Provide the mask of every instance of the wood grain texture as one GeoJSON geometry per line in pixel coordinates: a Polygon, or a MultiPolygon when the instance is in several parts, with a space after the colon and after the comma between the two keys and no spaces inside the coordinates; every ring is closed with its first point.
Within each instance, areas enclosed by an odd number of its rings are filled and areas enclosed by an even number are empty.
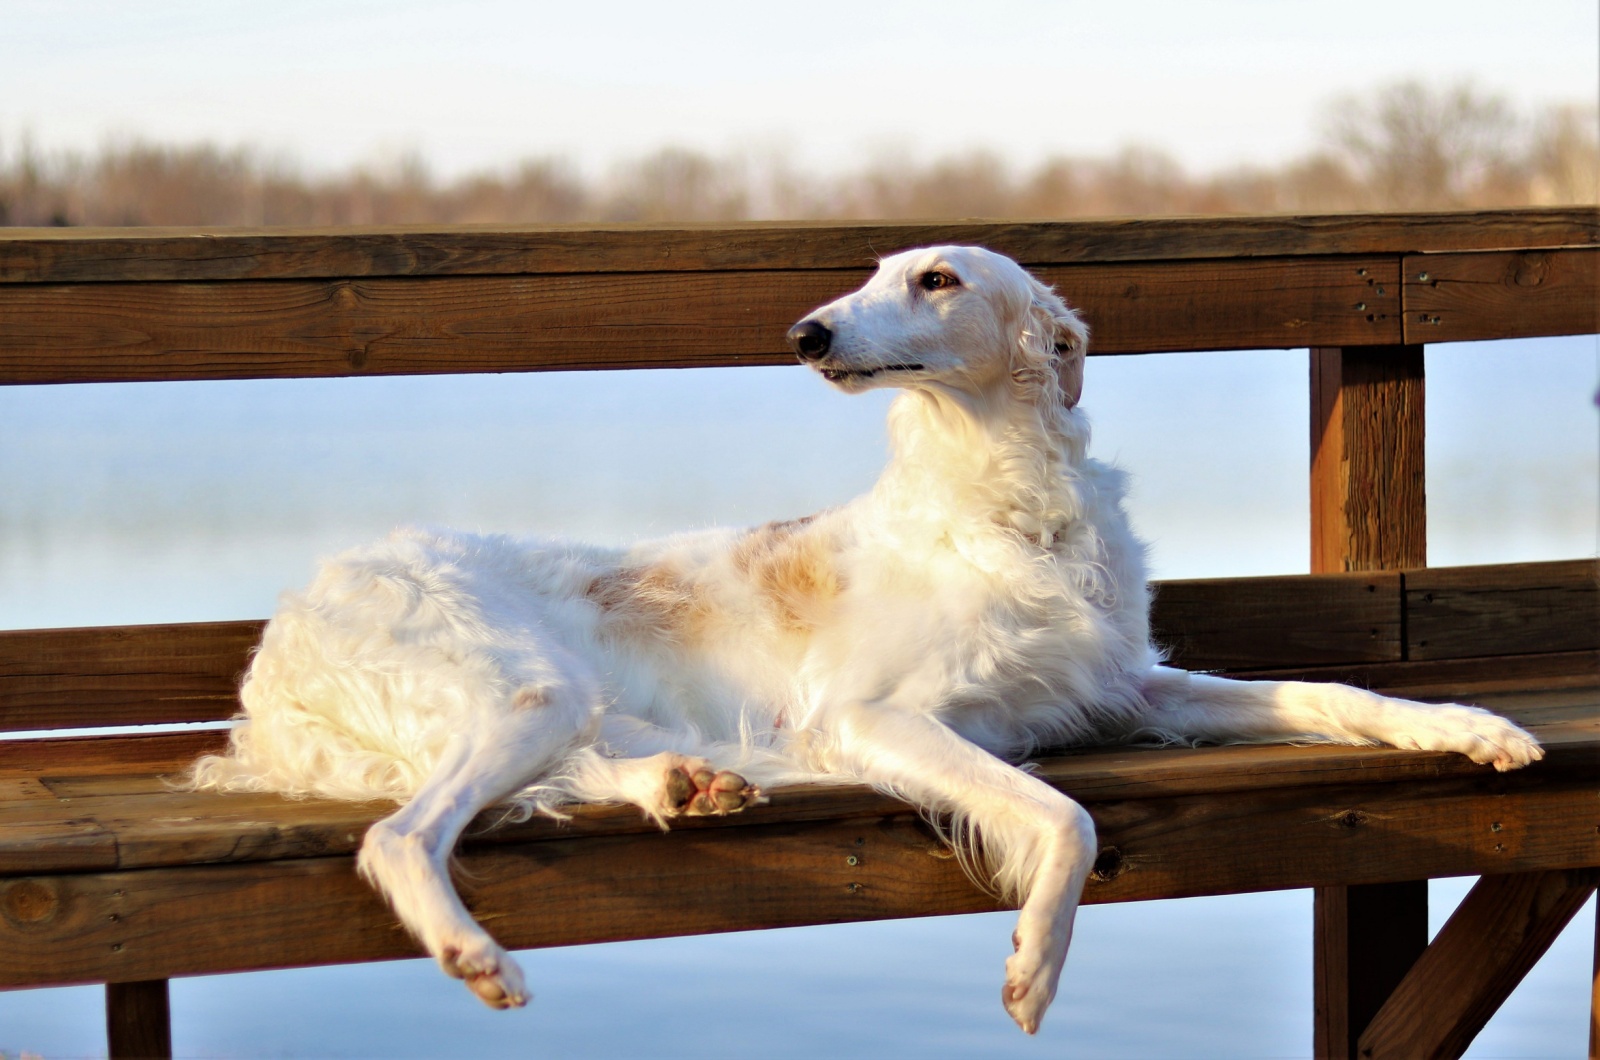
{"type": "MultiPolygon", "coordinates": [[[[526,947],[995,909],[914,814],[904,810],[887,816],[513,843],[469,843],[463,855],[470,905],[508,946],[526,947]]],[[[1531,771],[1508,785],[1499,775],[1392,785],[1287,789],[1090,802],[1103,846],[1086,902],[1123,901],[1344,883],[1378,883],[1425,876],[1567,868],[1600,862],[1593,778],[1542,781],[1531,771]]],[[[350,857],[316,857],[249,863],[0,878],[0,986],[131,980],[220,971],[409,956],[416,952],[378,899],[355,876],[350,857]]]]}
{"type": "Polygon", "coordinates": [[[106,987],[106,1013],[109,1060],[171,1060],[172,1049],[168,980],[158,979],[121,983],[109,983],[106,987]]]}
{"type": "Polygon", "coordinates": [[[1491,655],[1593,650],[1600,647],[1600,561],[1590,559],[1555,562],[1411,571],[1405,573],[1408,657],[1416,660],[1462,658],[1491,655]]]}
{"type": "Polygon", "coordinates": [[[1035,274],[1054,287],[1074,306],[1082,309],[1091,329],[1091,354],[1302,347],[1335,341],[1320,336],[1340,336],[1339,344],[1375,344],[1400,341],[1398,264],[1392,259],[1373,257],[1220,260],[1034,267],[1035,274]]]}
{"type": "MultiPolygon", "coordinates": [[[[392,811],[391,804],[284,799],[266,794],[197,794],[175,791],[163,776],[182,773],[194,755],[175,755],[162,769],[139,774],[99,773],[69,757],[80,748],[65,740],[46,742],[35,768],[40,785],[50,797],[22,797],[0,802],[0,875],[161,867],[194,863],[261,861],[354,853],[370,823],[392,811]]],[[[1089,803],[1188,795],[1224,796],[1266,790],[1484,779],[1490,771],[1455,755],[1392,749],[1266,746],[1170,750],[1118,748],[1038,759],[1038,776],[1077,799],[1089,803]]],[[[799,786],[773,789],[768,803],[729,818],[687,819],[674,825],[677,830],[736,830],[757,826],[896,815],[910,812],[901,802],[863,787],[799,786]]],[[[487,811],[471,831],[477,843],[494,844],[653,833],[656,828],[630,806],[574,806],[566,823],[539,817],[517,824],[500,824],[498,811],[487,811]]],[[[1539,775],[1546,781],[1581,779],[1600,771],[1600,738],[1553,745],[1539,775]]],[[[1536,714],[1520,718],[1539,732],[1536,714]]]]}
{"type": "Polygon", "coordinates": [[[1311,349],[1312,429],[1311,466],[1312,570],[1316,572],[1382,570],[1426,565],[1423,350],[1418,345],[1311,349]]]}
{"type": "MultiPolygon", "coordinates": [[[[468,852],[462,858],[469,907],[504,943],[517,947],[740,930],[995,908],[993,901],[974,889],[926,826],[910,817],[742,830],[737,854],[711,833],[686,830],[654,835],[557,841],[468,852]]],[[[152,978],[151,968],[205,972],[415,956],[419,952],[375,893],[355,876],[352,859],[343,857],[104,874],[80,874],[0,882],[0,911],[12,908],[11,894],[28,887],[33,919],[0,918],[0,984],[152,978]]]]}
{"type": "Polygon", "coordinates": [[[0,731],[21,731],[74,726],[162,723],[222,720],[238,711],[237,683],[264,625],[261,621],[227,622],[0,632],[0,731]]]}
{"type": "Polygon", "coordinates": [[[1364,1060],[1451,1060],[1464,1054],[1473,1039],[1594,891],[1600,871],[1592,869],[1486,876],[1475,885],[1360,1037],[1357,1053],[1364,1060]]]}
{"type": "MultiPolygon", "coordinates": [[[[0,286],[0,382],[29,384],[170,379],[305,377],[659,367],[700,367],[795,363],[784,334],[806,312],[860,285],[869,273],[862,269],[639,273],[210,283],[153,283],[0,286]]],[[[1335,258],[1074,266],[1039,270],[1086,316],[1095,332],[1094,353],[1115,353],[1303,346],[1314,343],[1395,342],[1399,336],[1398,264],[1393,260],[1335,258]]]]}
{"type": "Polygon", "coordinates": [[[1456,699],[1468,701],[1483,695],[1539,689],[1591,688],[1600,669],[1600,651],[1586,651],[1367,664],[1305,668],[1301,667],[1242,672],[1235,676],[1257,679],[1328,681],[1346,683],[1405,697],[1427,699],[1456,699]]]}
{"type": "MultiPolygon", "coordinates": [[[[0,781],[11,781],[0,804],[0,875],[160,867],[199,862],[257,861],[351,854],[368,825],[391,810],[389,805],[282,799],[271,795],[196,795],[172,790],[163,776],[182,773],[199,753],[220,749],[224,733],[191,732],[0,742],[0,781]]],[[[1406,784],[1427,781],[1488,779],[1491,771],[1456,755],[1384,748],[1260,745],[1192,749],[1106,748],[1037,759],[1037,776],[1083,802],[1096,803],[1190,795],[1221,796],[1268,790],[1406,784]]],[[[1600,774],[1600,692],[1589,691],[1499,696],[1489,704],[1539,734],[1550,753],[1536,769],[1540,782],[1584,780],[1600,774]]],[[[866,787],[799,786],[770,791],[771,801],[729,818],[691,818],[676,824],[679,830],[712,830],[905,814],[905,805],[866,787]]],[[[656,829],[629,806],[576,806],[565,823],[540,817],[507,826],[490,810],[470,831],[478,844],[522,843],[563,838],[653,833],[656,829]]]]}
{"type": "Polygon", "coordinates": [[[1295,665],[1396,661],[1402,658],[1400,574],[1337,574],[1323,575],[1163,581],[1157,585],[1152,608],[1153,640],[1168,651],[1172,664],[1189,669],[1244,671],[1282,666],[1282,660],[1295,659],[1295,665]]]}
{"type": "Polygon", "coordinates": [[[1314,994],[1318,1008],[1314,1014],[1314,1056],[1322,1060],[1354,1060],[1360,1035],[1427,946],[1428,885],[1426,879],[1394,883],[1316,888],[1314,897],[1315,939],[1319,949],[1314,969],[1314,994]]]}
{"type": "Polygon", "coordinates": [[[1600,244],[1600,215],[1590,207],[1490,211],[1233,217],[931,222],[761,223],[722,225],[418,226],[242,229],[0,228],[0,283],[266,279],[764,269],[779,265],[799,269],[866,268],[881,255],[912,247],[953,243],[982,244],[1029,264],[1340,254],[1399,254],[1414,252],[1574,246],[1600,244]]]}
{"type": "Polygon", "coordinates": [[[1404,342],[1417,343],[1600,333],[1600,248],[1424,255],[1404,259],[1404,342]]]}

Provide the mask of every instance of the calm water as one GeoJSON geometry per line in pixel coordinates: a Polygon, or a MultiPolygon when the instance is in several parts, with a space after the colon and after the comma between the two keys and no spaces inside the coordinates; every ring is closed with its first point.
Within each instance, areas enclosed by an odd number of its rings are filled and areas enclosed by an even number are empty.
{"type": "MultiPolygon", "coordinates": [[[[279,589],[305,581],[317,556],[411,521],[618,541],[680,528],[791,517],[864,489],[883,461],[882,395],[843,399],[796,369],[0,389],[0,629],[265,616],[279,589]]],[[[1058,1002],[1038,1040],[1017,1033],[997,1003],[1010,918],[990,915],[573,948],[523,954],[536,999],[525,1012],[490,1013],[422,961],[175,981],[175,1045],[182,1056],[640,1056],[660,1053],[873,1056],[1303,1056],[1310,1047],[1310,895],[1286,893],[1085,909],[1058,1002]]],[[[1160,577],[1305,571],[1306,359],[1300,352],[1094,359],[1084,404],[1096,418],[1096,451],[1135,472],[1134,508],[1160,577]]],[[[1436,565],[1592,555],[1600,497],[1594,338],[1430,348],[1428,361],[1430,561],[1436,565]]],[[[1592,918],[1583,913],[1476,1043],[1472,1056],[1578,1056],[1584,1053],[1592,918]]],[[[0,994],[0,1053],[81,1056],[103,1051],[99,990],[82,988],[0,994]]],[[[1435,921],[1442,919],[1469,881],[1434,884],[1435,921]]]]}

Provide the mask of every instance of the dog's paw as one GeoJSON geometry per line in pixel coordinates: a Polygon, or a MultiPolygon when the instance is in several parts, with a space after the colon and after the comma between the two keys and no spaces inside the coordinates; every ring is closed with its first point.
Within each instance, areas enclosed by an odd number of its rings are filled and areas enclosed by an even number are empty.
{"type": "Polygon", "coordinates": [[[438,960],[443,970],[452,977],[462,979],[473,993],[492,1008],[500,1010],[525,1006],[529,997],[520,970],[513,958],[485,935],[481,938],[471,939],[444,946],[440,951],[438,960]]]}
{"type": "Polygon", "coordinates": [[[1001,994],[1002,1004],[1007,1012],[1024,1032],[1030,1035],[1036,1034],[1045,1013],[1054,999],[1065,954],[1063,946],[1059,954],[1052,952],[1057,948],[1026,945],[1020,934],[1013,934],[1013,942],[1016,952],[1006,961],[1006,975],[1001,994]]]}
{"type": "Polygon", "coordinates": [[[1409,708],[1395,726],[1389,742],[1399,747],[1427,750],[1453,751],[1464,755],[1476,763],[1490,765],[1502,772],[1523,767],[1541,759],[1544,753],[1536,738],[1509,720],[1480,708],[1453,704],[1409,708]]]}
{"type": "Polygon", "coordinates": [[[717,771],[703,760],[685,759],[668,767],[665,777],[665,796],[668,815],[724,815],[738,811],[760,800],[760,790],[739,774],[731,771],[717,771]]]}

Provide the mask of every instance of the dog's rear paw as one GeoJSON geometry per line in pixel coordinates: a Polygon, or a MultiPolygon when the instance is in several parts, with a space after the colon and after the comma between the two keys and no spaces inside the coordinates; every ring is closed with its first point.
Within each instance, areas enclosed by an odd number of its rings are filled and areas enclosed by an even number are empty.
{"type": "Polygon", "coordinates": [[[529,997],[518,965],[505,951],[485,937],[443,947],[438,958],[443,970],[453,977],[462,979],[473,993],[493,1009],[506,1009],[525,1006],[529,997]]]}
{"type": "Polygon", "coordinates": [[[724,815],[738,811],[760,800],[761,791],[739,774],[731,771],[716,771],[703,761],[686,760],[667,769],[665,780],[666,801],[670,815],[724,815]]]}

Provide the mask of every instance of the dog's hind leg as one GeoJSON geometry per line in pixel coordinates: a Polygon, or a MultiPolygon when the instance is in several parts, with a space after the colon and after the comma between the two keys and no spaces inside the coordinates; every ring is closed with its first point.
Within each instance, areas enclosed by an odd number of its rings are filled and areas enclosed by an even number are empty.
{"type": "Polygon", "coordinates": [[[357,860],[361,873],[385,895],[402,922],[449,975],[462,979],[491,1008],[522,1006],[528,997],[519,969],[511,957],[473,919],[449,879],[449,858],[461,833],[479,811],[507,797],[548,772],[592,734],[593,694],[579,685],[548,684],[520,689],[511,698],[510,709],[498,710],[471,732],[454,737],[431,775],[407,806],[370,827],[357,860]]]}
{"type": "Polygon", "coordinates": [[[1215,742],[1304,739],[1353,744],[1382,743],[1401,748],[1458,752],[1481,764],[1491,764],[1500,771],[1522,767],[1544,756],[1537,739],[1510,721],[1479,708],[1454,704],[1427,704],[1387,697],[1343,684],[1282,681],[1238,681],[1155,666],[1146,678],[1142,689],[1152,709],[1141,719],[1142,731],[1164,738],[1215,742]]]}
{"type": "Polygon", "coordinates": [[[1093,820],[1079,804],[1035,777],[1011,767],[933,718],[886,705],[864,703],[830,708],[820,720],[822,732],[812,752],[821,768],[853,775],[902,797],[928,812],[950,816],[958,851],[969,870],[975,868],[963,842],[977,838],[990,878],[979,880],[1022,902],[1001,996],[1005,1009],[1025,1032],[1034,1034],[1056,991],[1083,886],[1098,853],[1093,820]]]}

